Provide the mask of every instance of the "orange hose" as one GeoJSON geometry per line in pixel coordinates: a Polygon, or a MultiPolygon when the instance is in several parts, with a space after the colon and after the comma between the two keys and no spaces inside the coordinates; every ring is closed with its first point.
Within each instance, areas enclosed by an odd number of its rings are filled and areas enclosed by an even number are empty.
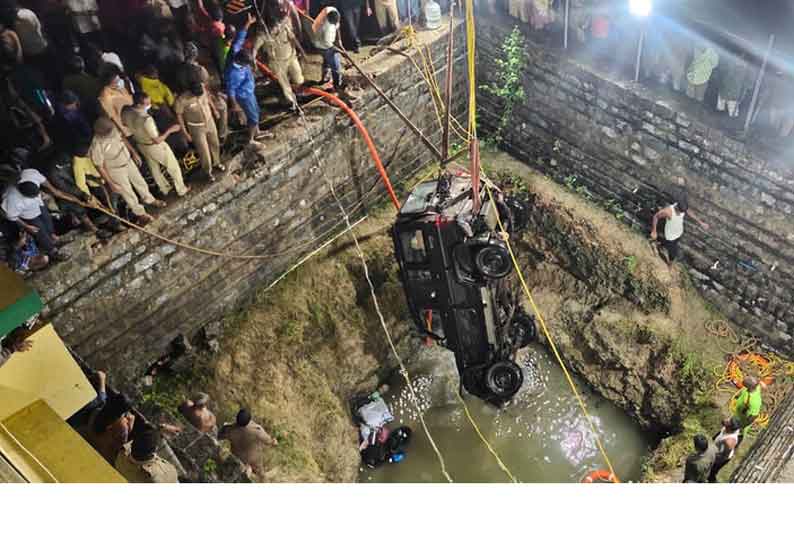
{"type": "MultiPolygon", "coordinates": [[[[395,208],[399,212],[401,206],[395,193],[391,182],[380,159],[378,152],[367,130],[356,113],[343,101],[334,95],[313,87],[306,87],[301,90],[308,94],[316,95],[337,106],[347,114],[354,124],[366,142],[368,149],[395,208]]],[[[276,79],[274,74],[265,64],[256,59],[257,66],[266,76],[275,81],[276,79]]]]}
{"type": "Polygon", "coordinates": [[[343,101],[334,95],[312,87],[308,87],[303,90],[307,93],[321,97],[342,109],[350,118],[364,139],[369,150],[371,156],[382,179],[388,193],[396,210],[399,211],[401,206],[395,193],[391,182],[380,159],[378,152],[369,134],[357,114],[343,101]]]}

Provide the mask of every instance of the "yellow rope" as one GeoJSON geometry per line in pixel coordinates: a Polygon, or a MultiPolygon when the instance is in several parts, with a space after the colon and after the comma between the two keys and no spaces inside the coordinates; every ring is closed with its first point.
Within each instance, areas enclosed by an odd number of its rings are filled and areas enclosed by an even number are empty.
{"type": "MultiPolygon", "coordinates": [[[[418,54],[422,62],[421,68],[416,60],[412,55],[404,54],[405,57],[409,59],[428,87],[432,99],[437,121],[440,129],[443,128],[443,121],[441,117],[442,112],[446,112],[439,84],[435,76],[435,71],[432,65],[432,57],[427,46],[422,46],[418,41],[416,33],[412,26],[407,26],[403,31],[411,46],[418,54]]],[[[468,144],[469,136],[458,120],[453,116],[451,119],[451,126],[455,133],[468,144]]]]}
{"type": "Polygon", "coordinates": [[[469,89],[469,121],[468,132],[476,138],[476,83],[475,60],[475,51],[476,43],[475,36],[474,9],[473,0],[466,0],[466,12],[465,16],[466,20],[467,58],[469,89]]]}
{"type": "MultiPolygon", "coordinates": [[[[593,434],[600,452],[610,471],[617,481],[618,479],[611,462],[602,443],[595,426],[583,400],[565,364],[547,327],[543,316],[533,298],[530,291],[517,260],[500,217],[497,212],[497,220],[499,228],[503,235],[514,267],[517,273],[524,292],[541,326],[543,332],[578,402],[580,407],[586,418],[593,434]]],[[[484,184],[492,204],[496,204],[495,203],[488,180],[484,184]]]]}
{"type": "Polygon", "coordinates": [[[713,320],[705,323],[705,329],[711,334],[727,340],[730,345],[728,349],[720,347],[727,355],[727,361],[724,366],[715,368],[714,373],[716,378],[714,386],[716,392],[731,392],[727,404],[730,412],[735,412],[736,399],[741,391],[741,383],[746,375],[754,374],[768,387],[764,393],[763,410],[752,424],[753,431],[765,428],[768,424],[772,414],[790,386],[778,385],[786,379],[794,376],[794,362],[783,359],[771,352],[763,352],[756,350],[758,339],[751,337],[743,339],[726,320],[713,320]]]}
{"type": "Polygon", "coordinates": [[[463,397],[458,390],[458,397],[462,405],[467,418],[480,439],[485,445],[489,452],[495,459],[500,468],[508,477],[513,483],[518,483],[518,480],[504,463],[498,454],[481,431],[478,425],[471,415],[463,397]]]}
{"type": "Polygon", "coordinates": [[[441,452],[432,436],[419,406],[419,400],[411,381],[409,373],[402,359],[397,350],[386,322],[370,275],[365,255],[353,230],[349,215],[342,202],[337,195],[332,179],[325,172],[318,151],[313,141],[313,137],[307,125],[306,119],[302,108],[298,106],[302,126],[312,144],[312,153],[335,201],[340,210],[354,244],[357,254],[362,264],[365,278],[368,284],[372,301],[391,351],[400,366],[402,375],[411,394],[422,427],[439,461],[441,473],[449,483],[454,483],[447,470],[444,458],[441,452]]]}

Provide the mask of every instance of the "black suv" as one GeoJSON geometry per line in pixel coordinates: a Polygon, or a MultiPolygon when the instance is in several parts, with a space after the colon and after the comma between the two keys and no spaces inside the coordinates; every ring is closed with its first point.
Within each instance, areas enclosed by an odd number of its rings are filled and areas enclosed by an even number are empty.
{"type": "Polygon", "coordinates": [[[497,203],[491,203],[483,186],[480,190],[481,207],[475,214],[469,175],[443,172],[438,179],[419,184],[411,193],[400,211],[393,229],[395,250],[409,308],[419,330],[454,352],[462,386],[469,392],[491,403],[501,405],[517,393],[523,382],[522,370],[515,362],[516,351],[531,342],[537,336],[534,320],[521,309],[517,290],[510,276],[513,269],[508,249],[498,232],[497,213],[509,233],[518,232],[527,225],[526,205],[492,188],[497,203]]]}

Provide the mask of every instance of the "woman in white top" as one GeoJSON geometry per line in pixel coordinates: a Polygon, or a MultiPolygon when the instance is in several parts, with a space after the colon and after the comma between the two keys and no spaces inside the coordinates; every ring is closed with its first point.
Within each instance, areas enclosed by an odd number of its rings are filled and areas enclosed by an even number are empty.
{"type": "Polygon", "coordinates": [[[741,429],[739,421],[736,417],[723,420],[723,426],[721,430],[714,439],[714,443],[717,450],[717,454],[708,478],[709,483],[717,483],[716,477],[719,471],[723,466],[727,464],[734,455],[739,443],[741,429]]]}
{"type": "Polygon", "coordinates": [[[686,196],[679,201],[660,210],[653,217],[650,236],[651,240],[657,240],[658,236],[657,230],[657,226],[660,220],[664,219],[664,224],[663,235],[660,241],[667,254],[662,253],[662,256],[669,265],[678,258],[678,242],[684,231],[684,218],[687,217],[691,218],[703,228],[708,229],[708,225],[696,217],[688,208],[688,204],[686,196]]]}

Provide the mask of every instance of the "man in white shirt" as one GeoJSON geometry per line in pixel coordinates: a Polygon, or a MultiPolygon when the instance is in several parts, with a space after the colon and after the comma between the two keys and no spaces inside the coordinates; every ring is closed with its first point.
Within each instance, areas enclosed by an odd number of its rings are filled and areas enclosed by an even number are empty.
{"type": "Polygon", "coordinates": [[[679,251],[678,246],[679,241],[684,232],[684,218],[687,217],[691,218],[704,229],[710,228],[707,224],[695,216],[688,207],[688,202],[686,197],[682,197],[679,201],[661,209],[653,217],[651,227],[650,237],[653,241],[658,239],[657,226],[660,220],[664,220],[662,232],[663,236],[659,240],[665,251],[659,253],[669,266],[677,259],[679,251]]]}
{"type": "Polygon", "coordinates": [[[48,185],[46,178],[39,172],[33,169],[26,169],[21,172],[19,181],[14,185],[8,188],[4,194],[1,207],[7,218],[13,222],[33,236],[41,252],[49,256],[52,261],[60,261],[66,259],[59,252],[55,244],[59,240],[55,234],[51,215],[44,204],[40,194],[41,186],[48,185]]]}

